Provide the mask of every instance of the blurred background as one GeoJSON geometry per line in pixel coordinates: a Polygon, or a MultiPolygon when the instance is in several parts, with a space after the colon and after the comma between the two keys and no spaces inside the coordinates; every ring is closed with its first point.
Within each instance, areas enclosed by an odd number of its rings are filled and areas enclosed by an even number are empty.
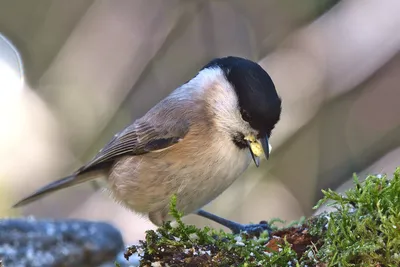
{"type": "MultiPolygon", "coordinates": [[[[149,221],[124,209],[90,183],[59,192],[19,210],[9,209],[13,203],[45,184],[68,174],[90,159],[116,132],[144,113],[178,86],[194,76],[201,67],[214,57],[233,55],[245,57],[258,62],[269,72],[283,101],[283,114],[270,140],[273,148],[270,159],[258,168],[252,167],[222,195],[205,209],[243,224],[277,217],[289,221],[313,214],[312,207],[321,196],[320,189],[325,188],[345,190],[353,173],[392,173],[399,163],[400,149],[400,53],[400,1],[346,0],[254,0],[250,1],[196,0],[96,0],[0,0],[0,213],[1,217],[29,215],[49,218],[79,218],[108,221],[122,230],[126,243],[133,243],[144,236],[144,230],[155,228],[149,221]]],[[[184,219],[191,224],[221,227],[204,219],[191,215],[184,219]]]]}

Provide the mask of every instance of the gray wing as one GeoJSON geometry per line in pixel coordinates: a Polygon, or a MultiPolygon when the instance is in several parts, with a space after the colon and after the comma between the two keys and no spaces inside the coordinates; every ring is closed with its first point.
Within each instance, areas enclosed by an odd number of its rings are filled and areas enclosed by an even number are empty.
{"type": "Polygon", "coordinates": [[[141,120],[135,122],[116,135],[91,161],[72,175],[56,181],[46,186],[15,204],[14,207],[19,207],[25,205],[43,197],[53,192],[88,181],[95,179],[95,176],[79,175],[92,170],[103,168],[110,165],[118,158],[125,155],[138,155],[158,150],[167,148],[183,139],[189,130],[189,124],[182,120],[174,121],[169,121],[163,124],[154,124],[141,120]]]}
{"type": "Polygon", "coordinates": [[[122,156],[129,155],[139,155],[167,148],[175,144],[185,137],[185,136],[189,130],[189,123],[185,121],[171,122],[155,125],[146,121],[136,121],[131,125],[130,125],[114,136],[112,140],[102,149],[98,153],[91,161],[77,171],[79,173],[91,170],[104,165],[105,164],[114,162],[114,160],[122,156]]]}

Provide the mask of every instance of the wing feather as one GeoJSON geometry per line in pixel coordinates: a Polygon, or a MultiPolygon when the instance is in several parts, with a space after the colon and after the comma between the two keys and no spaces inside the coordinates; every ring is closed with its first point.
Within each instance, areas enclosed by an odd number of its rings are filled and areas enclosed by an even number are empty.
{"type": "Polygon", "coordinates": [[[147,121],[135,121],[133,124],[127,127],[119,133],[115,135],[103,149],[99,151],[97,155],[88,163],[77,171],[80,173],[96,168],[96,167],[105,163],[112,162],[119,157],[127,155],[139,155],[167,148],[175,144],[185,137],[185,136],[189,130],[189,124],[185,121],[163,123],[159,125],[155,125],[147,121]]]}

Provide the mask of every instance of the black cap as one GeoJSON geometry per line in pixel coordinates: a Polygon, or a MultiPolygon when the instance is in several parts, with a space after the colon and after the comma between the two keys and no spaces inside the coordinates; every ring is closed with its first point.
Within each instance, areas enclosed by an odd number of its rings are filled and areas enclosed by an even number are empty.
{"type": "Polygon", "coordinates": [[[202,68],[206,68],[219,67],[223,71],[227,79],[235,90],[238,97],[240,111],[243,119],[249,123],[251,127],[259,132],[260,137],[266,136],[270,137],[272,131],[278,121],[279,121],[281,112],[281,100],[277,93],[274,83],[266,71],[258,64],[250,60],[238,57],[228,56],[230,57],[218,58],[214,59],[202,68]]]}

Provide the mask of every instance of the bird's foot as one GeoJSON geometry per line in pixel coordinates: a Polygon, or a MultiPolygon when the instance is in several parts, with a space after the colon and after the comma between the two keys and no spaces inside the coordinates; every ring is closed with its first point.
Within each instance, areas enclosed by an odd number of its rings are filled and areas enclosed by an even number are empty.
{"type": "Polygon", "coordinates": [[[242,232],[248,233],[249,235],[253,235],[258,236],[262,233],[266,231],[268,232],[269,236],[271,236],[272,230],[269,224],[265,221],[262,221],[258,224],[240,224],[233,222],[232,223],[231,227],[227,226],[232,232],[234,234],[238,234],[242,232]]]}
{"type": "Polygon", "coordinates": [[[203,210],[199,210],[196,214],[209,219],[222,225],[228,228],[232,231],[233,234],[238,234],[242,232],[245,232],[250,235],[257,236],[258,236],[265,231],[267,231],[269,235],[269,237],[271,237],[272,229],[269,224],[265,221],[262,221],[258,224],[241,224],[218,216],[203,210]]]}

